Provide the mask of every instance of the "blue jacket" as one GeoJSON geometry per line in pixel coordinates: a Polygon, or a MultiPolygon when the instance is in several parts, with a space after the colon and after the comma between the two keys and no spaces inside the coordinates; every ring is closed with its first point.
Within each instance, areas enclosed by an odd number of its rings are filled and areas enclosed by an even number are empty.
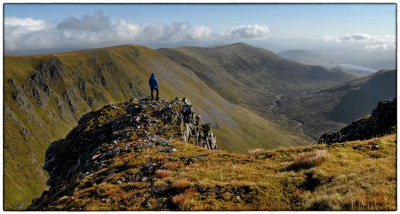
{"type": "Polygon", "coordinates": [[[154,88],[158,88],[158,83],[157,78],[153,75],[155,74],[152,74],[149,80],[149,84],[151,89],[154,88]]]}

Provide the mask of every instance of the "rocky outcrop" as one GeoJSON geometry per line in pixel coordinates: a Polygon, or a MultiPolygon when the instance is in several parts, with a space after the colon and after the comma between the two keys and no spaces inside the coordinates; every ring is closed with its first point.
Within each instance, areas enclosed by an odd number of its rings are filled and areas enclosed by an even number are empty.
{"type": "Polygon", "coordinates": [[[382,136],[386,134],[393,133],[396,131],[397,105],[397,99],[395,98],[392,100],[394,101],[384,100],[378,103],[377,108],[373,110],[372,114],[365,116],[365,117],[355,121],[353,123],[337,132],[323,134],[320,138],[319,143],[324,143],[329,144],[337,142],[342,142],[346,141],[359,140],[370,139],[370,138],[382,136]]]}
{"type": "MultiPolygon", "coordinates": [[[[50,187],[49,191],[44,191],[41,197],[32,201],[31,210],[44,209],[43,205],[52,202],[58,195],[74,189],[77,179],[81,179],[90,174],[106,167],[113,163],[113,159],[117,154],[129,153],[140,154],[143,150],[160,147],[158,153],[170,153],[176,150],[171,142],[178,140],[190,143],[213,150],[217,150],[216,137],[211,130],[210,124],[201,124],[200,116],[196,114],[189,100],[185,97],[182,101],[178,98],[171,101],[154,101],[146,98],[140,100],[132,99],[128,102],[108,105],[97,111],[91,112],[83,116],[79,121],[77,126],[63,139],[53,142],[49,147],[46,153],[44,169],[49,172],[50,178],[46,184],[50,187]]],[[[144,178],[140,174],[132,177],[133,181],[139,181],[144,178]]]]}
{"type": "Polygon", "coordinates": [[[55,56],[50,56],[45,62],[40,64],[37,69],[38,71],[37,75],[39,76],[39,79],[44,80],[49,80],[54,83],[58,82],[62,82],[64,81],[62,75],[64,72],[64,68],[63,64],[60,59],[59,59],[55,56]]]}
{"type": "Polygon", "coordinates": [[[11,92],[11,96],[12,98],[20,109],[24,111],[30,110],[33,109],[33,105],[32,104],[25,94],[23,89],[22,88],[19,84],[15,82],[14,78],[7,79],[10,86],[11,92]]]}

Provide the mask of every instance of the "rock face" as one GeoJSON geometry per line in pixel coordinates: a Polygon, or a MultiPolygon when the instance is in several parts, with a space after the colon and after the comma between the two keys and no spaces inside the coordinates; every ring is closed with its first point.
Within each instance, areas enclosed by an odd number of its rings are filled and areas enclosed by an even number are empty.
{"type": "Polygon", "coordinates": [[[370,138],[382,136],[386,134],[393,133],[396,131],[397,106],[396,104],[398,99],[394,98],[393,101],[385,100],[379,102],[376,109],[374,109],[371,115],[368,115],[361,119],[354,121],[353,123],[337,132],[331,133],[326,133],[321,136],[319,140],[320,145],[322,143],[331,144],[331,143],[348,141],[370,139],[370,138]]]}
{"type": "MultiPolygon", "coordinates": [[[[110,165],[113,158],[119,154],[134,152],[138,155],[143,149],[160,147],[158,153],[172,153],[176,151],[171,142],[176,140],[188,142],[212,150],[217,150],[216,137],[211,130],[210,124],[200,124],[200,115],[196,115],[192,106],[187,98],[181,100],[177,98],[171,101],[153,101],[146,98],[142,100],[132,99],[128,102],[108,105],[97,111],[91,112],[83,116],[79,121],[77,126],[63,139],[53,142],[49,147],[46,153],[44,169],[49,172],[50,178],[46,184],[50,187],[49,191],[44,191],[41,197],[33,200],[29,210],[39,210],[46,209],[44,205],[53,202],[58,195],[73,190],[76,180],[81,179],[110,165]]],[[[139,180],[147,179],[139,174],[132,179],[139,180]]],[[[145,166],[146,169],[154,167],[152,163],[147,163],[153,166],[145,166]]]]}

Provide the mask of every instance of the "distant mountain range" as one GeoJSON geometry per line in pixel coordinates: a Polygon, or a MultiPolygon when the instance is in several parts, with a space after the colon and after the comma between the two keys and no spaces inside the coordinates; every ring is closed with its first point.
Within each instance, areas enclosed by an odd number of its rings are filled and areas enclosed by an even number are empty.
{"type": "Polygon", "coordinates": [[[309,50],[299,49],[297,50],[289,50],[283,51],[278,53],[278,55],[284,58],[292,60],[301,63],[309,65],[318,65],[323,66],[329,69],[339,70],[349,74],[358,78],[365,77],[377,71],[374,69],[362,66],[349,64],[344,64],[339,60],[332,59],[321,55],[309,50]]]}
{"type": "Polygon", "coordinates": [[[331,59],[321,56],[321,55],[309,50],[301,49],[297,49],[295,50],[286,50],[278,53],[278,55],[284,58],[288,59],[305,64],[310,65],[319,65],[324,66],[328,65],[337,64],[339,63],[339,61],[331,59]]]}
{"type": "Polygon", "coordinates": [[[376,70],[362,66],[347,64],[335,64],[337,65],[326,66],[329,68],[333,69],[337,69],[352,75],[356,77],[361,78],[372,74],[376,72],[376,70]]]}

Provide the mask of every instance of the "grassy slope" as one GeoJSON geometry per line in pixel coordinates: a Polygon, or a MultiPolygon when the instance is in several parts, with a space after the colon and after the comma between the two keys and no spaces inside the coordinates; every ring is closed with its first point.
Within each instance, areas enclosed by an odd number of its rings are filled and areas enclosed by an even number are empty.
{"type": "Polygon", "coordinates": [[[84,114],[108,103],[125,100],[137,96],[148,95],[147,80],[152,72],[156,73],[159,80],[161,97],[168,99],[176,97],[189,97],[204,121],[213,123],[220,147],[227,150],[237,152],[245,152],[249,149],[260,148],[274,148],[282,146],[305,144],[309,142],[283,130],[278,126],[239,106],[233,105],[213,91],[205,84],[191,71],[177,64],[158,52],[141,46],[119,46],[110,48],[54,54],[63,63],[64,71],[61,75],[64,82],[59,84],[48,83],[55,95],[49,96],[47,105],[39,106],[34,99],[27,94],[33,88],[29,88],[27,76],[43,62],[47,61],[50,55],[23,56],[4,56],[4,103],[5,109],[4,132],[4,208],[8,210],[22,209],[28,206],[33,198],[38,197],[46,186],[47,177],[41,169],[44,162],[44,153],[51,142],[62,138],[76,125],[76,121],[84,114]],[[23,111],[12,97],[11,85],[8,81],[11,77],[19,87],[26,86],[22,90],[26,98],[25,105],[33,107],[23,111]],[[77,85],[80,79],[86,82],[86,90],[82,91],[77,85]],[[71,102],[64,99],[67,92],[72,94],[71,102]],[[94,80],[104,77],[106,84],[94,80]],[[94,56],[97,62],[92,66],[90,62],[94,56]],[[101,73],[97,72],[101,67],[106,68],[101,73]],[[62,104],[57,104],[57,98],[62,104]],[[128,87],[131,83],[135,87],[128,87]]]}
{"type": "Polygon", "coordinates": [[[393,99],[396,95],[396,80],[397,70],[383,70],[372,75],[337,86],[333,88],[308,95],[302,96],[282,102],[283,112],[293,118],[305,122],[305,132],[317,140],[323,133],[339,129],[351,122],[371,112],[376,107],[376,103],[383,99],[393,99]]]}
{"type": "Polygon", "coordinates": [[[242,43],[214,48],[184,47],[173,49],[159,49],[159,51],[186,67],[191,68],[202,80],[219,93],[232,102],[244,104],[257,109],[262,112],[267,107],[273,104],[276,95],[299,93],[308,91],[324,89],[342,82],[352,79],[352,77],[341,72],[331,71],[325,69],[319,66],[310,66],[284,59],[267,50],[250,46],[242,43]]]}
{"type": "MultiPolygon", "coordinates": [[[[396,210],[396,135],[392,134],[384,137],[361,141],[339,143],[331,145],[319,145],[287,148],[268,151],[258,151],[248,155],[235,154],[222,151],[211,151],[186,143],[175,141],[172,146],[178,150],[171,154],[167,155],[157,152],[160,148],[150,148],[139,155],[144,158],[135,159],[136,154],[128,153],[114,157],[113,162],[110,167],[94,173],[79,181],[72,195],[59,196],[57,201],[52,202],[58,209],[65,210],[162,210],[166,201],[171,200],[177,210],[396,210]],[[146,161],[164,165],[167,170],[157,175],[150,175],[146,181],[140,182],[124,182],[118,184],[118,180],[125,180],[139,169],[146,161]],[[325,159],[318,161],[311,161],[309,165],[305,164],[309,159],[299,159],[299,157],[312,157],[320,153],[324,154],[325,159]],[[169,191],[172,195],[158,195],[156,189],[169,191]],[[372,150],[373,145],[380,145],[380,150],[372,150]],[[193,160],[192,164],[186,164],[187,159],[193,160]],[[105,178],[110,171],[115,172],[105,178]]],[[[120,144],[132,143],[128,141],[120,144]]]]}

